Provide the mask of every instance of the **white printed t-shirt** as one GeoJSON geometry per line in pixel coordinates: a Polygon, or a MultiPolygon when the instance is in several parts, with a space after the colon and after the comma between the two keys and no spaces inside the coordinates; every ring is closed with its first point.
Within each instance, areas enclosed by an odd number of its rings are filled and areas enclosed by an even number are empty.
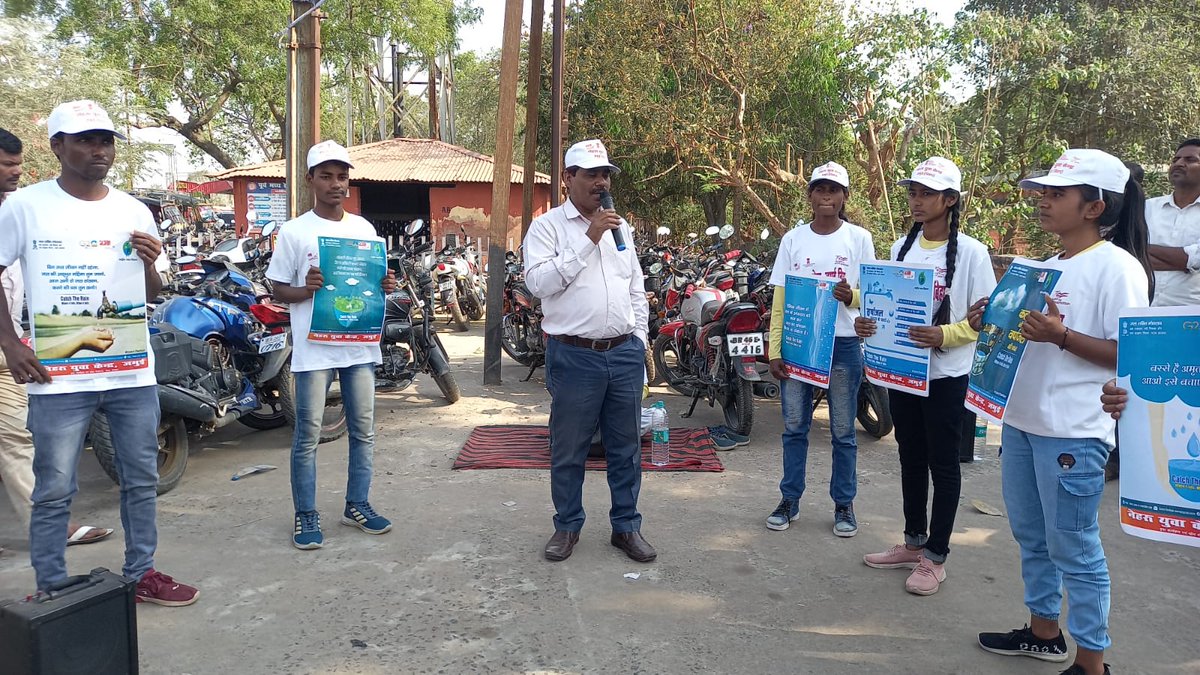
{"type": "MultiPolygon", "coordinates": [[[[1056,438],[1096,438],[1110,445],[1114,442],[1115,422],[1102,410],[1100,399],[1102,384],[1115,377],[1115,368],[1102,367],[1051,344],[1031,341],[1027,343],[1009,398],[1003,422],[1027,433],[1056,438]]],[[[1148,306],[1148,281],[1144,268],[1131,254],[1109,242],[1102,242],[1065,260],[1056,255],[1041,265],[1060,270],[1061,276],[1052,294],[1070,334],[1067,343],[1079,333],[1106,340],[1117,340],[1120,313],[1127,308],[1148,306]]]]}
{"type": "MultiPolygon", "coordinates": [[[[128,194],[111,187],[104,198],[96,201],[81,200],[67,193],[52,179],[18,190],[7,197],[0,208],[0,266],[6,267],[25,260],[35,237],[58,238],[77,236],[89,239],[127,239],[132,231],[142,232],[158,239],[154,218],[146,206],[128,194]]],[[[41,395],[98,391],[156,385],[153,350],[149,346],[149,335],[147,330],[147,347],[148,367],[132,374],[70,379],[57,379],[48,384],[28,383],[27,390],[30,395],[41,395]]],[[[34,304],[29,296],[31,284],[26,283],[26,297],[31,308],[34,304]]],[[[28,276],[37,272],[22,263],[22,269],[28,276]]]]}
{"type": "MultiPolygon", "coordinates": [[[[997,284],[988,249],[983,243],[960,232],[957,236],[957,247],[955,272],[950,289],[950,324],[958,323],[966,318],[970,306],[979,299],[990,296],[997,284]]],[[[936,242],[937,246],[920,236],[906,253],[904,262],[934,265],[935,270],[934,295],[934,313],[946,294],[946,260],[948,241],[936,242]]],[[[967,344],[941,350],[931,349],[930,368],[930,380],[966,375],[971,367],[974,351],[974,344],[967,344]]],[[[895,261],[903,244],[903,238],[893,244],[890,257],[895,261]]]]}
{"type": "MultiPolygon", "coordinates": [[[[824,235],[815,233],[809,223],[802,222],[783,236],[772,270],[770,282],[772,286],[786,287],[787,275],[815,277],[835,281],[844,278],[852,288],[858,286],[861,263],[876,260],[872,236],[867,230],[857,225],[844,221],[835,232],[824,235]]],[[[835,329],[835,337],[855,337],[854,320],[859,314],[859,310],[850,308],[839,301],[835,329]]]]}
{"type": "MultiPolygon", "coordinates": [[[[362,217],[346,212],[341,222],[323,219],[311,210],[285,223],[280,229],[266,276],[273,281],[295,287],[304,287],[309,267],[319,267],[318,237],[331,237],[372,239],[377,237],[374,226],[362,217]]],[[[293,346],[291,366],[293,372],[306,372],[382,362],[379,343],[334,345],[310,342],[307,338],[311,326],[313,298],[289,304],[293,346]]]]}

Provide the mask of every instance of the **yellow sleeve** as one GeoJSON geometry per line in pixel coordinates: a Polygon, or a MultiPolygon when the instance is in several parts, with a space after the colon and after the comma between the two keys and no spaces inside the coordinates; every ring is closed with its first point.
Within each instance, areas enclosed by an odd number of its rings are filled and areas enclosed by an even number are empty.
{"type": "Polygon", "coordinates": [[[972,329],[967,319],[961,321],[953,324],[942,325],[941,327],[943,334],[943,348],[951,348],[973,343],[978,339],[978,332],[972,329]]]}
{"type": "Polygon", "coordinates": [[[769,360],[782,359],[781,354],[785,297],[785,289],[781,286],[775,286],[773,295],[769,335],[769,360]]]}

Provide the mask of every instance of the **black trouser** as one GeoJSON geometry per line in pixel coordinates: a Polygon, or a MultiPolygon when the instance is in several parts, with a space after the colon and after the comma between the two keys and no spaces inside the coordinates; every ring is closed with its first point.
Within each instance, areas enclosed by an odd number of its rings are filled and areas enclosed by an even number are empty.
{"type": "Polygon", "coordinates": [[[961,490],[961,476],[959,462],[959,448],[962,434],[966,432],[962,410],[969,378],[964,376],[931,380],[929,396],[923,397],[889,390],[889,397],[900,457],[906,544],[924,547],[931,562],[943,562],[949,551],[949,540],[953,528],[961,490]],[[931,477],[934,490],[931,512],[927,515],[929,485],[931,477]]]}

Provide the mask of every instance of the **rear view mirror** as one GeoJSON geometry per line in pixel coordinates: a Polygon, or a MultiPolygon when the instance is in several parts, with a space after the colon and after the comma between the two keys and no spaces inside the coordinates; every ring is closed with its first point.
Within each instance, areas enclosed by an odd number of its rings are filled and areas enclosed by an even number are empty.
{"type": "Polygon", "coordinates": [[[663,265],[659,262],[654,262],[649,268],[650,274],[657,274],[661,272],[663,265]]]}
{"type": "Polygon", "coordinates": [[[705,229],[705,234],[709,236],[713,236],[718,235],[721,229],[717,226],[713,225],[705,229]]]}
{"type": "Polygon", "coordinates": [[[723,240],[728,239],[734,235],[735,231],[733,226],[727,224],[719,228],[718,232],[719,238],[723,240]]]}
{"type": "Polygon", "coordinates": [[[274,221],[270,221],[264,225],[261,232],[263,237],[268,237],[272,235],[278,228],[278,224],[274,221]]]}
{"type": "Polygon", "coordinates": [[[193,255],[184,255],[176,258],[176,263],[180,265],[195,263],[196,259],[193,255]]]}
{"type": "Polygon", "coordinates": [[[769,228],[763,228],[760,234],[760,240],[766,240],[770,237],[770,232],[769,228]]]}
{"type": "Polygon", "coordinates": [[[405,233],[410,236],[414,235],[420,231],[424,226],[424,221],[421,219],[415,219],[408,224],[405,228],[405,233]]]}
{"type": "Polygon", "coordinates": [[[169,219],[164,219],[159,225],[160,232],[169,232],[171,227],[174,223],[169,219]]]}
{"type": "Polygon", "coordinates": [[[661,226],[657,228],[656,233],[659,236],[666,236],[671,234],[671,229],[666,226],[661,226]]]}
{"type": "Polygon", "coordinates": [[[195,256],[198,252],[198,251],[194,246],[186,245],[181,248],[182,252],[191,256],[195,256]]]}
{"type": "Polygon", "coordinates": [[[258,219],[258,213],[252,209],[247,211],[246,217],[248,222],[252,224],[256,223],[258,219]]]}
{"type": "Polygon", "coordinates": [[[697,233],[693,232],[689,233],[688,234],[688,238],[691,239],[695,239],[698,237],[697,233]]]}

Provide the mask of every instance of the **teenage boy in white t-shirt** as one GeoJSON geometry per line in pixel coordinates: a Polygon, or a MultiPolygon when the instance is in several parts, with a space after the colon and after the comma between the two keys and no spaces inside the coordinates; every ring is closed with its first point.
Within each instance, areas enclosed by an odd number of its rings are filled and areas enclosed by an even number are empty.
{"type": "MultiPolygon", "coordinates": [[[[153,569],[157,542],[156,507],[159,407],[152,351],[148,351],[146,367],[129,374],[53,380],[36,354],[21,342],[10,321],[0,321],[0,343],[13,378],[19,384],[28,384],[28,427],[33,436],[35,481],[30,531],[31,560],[39,591],[51,590],[67,578],[65,552],[71,501],[77,490],[75,471],[94,412],[105,414],[111,427],[123,431],[112,436],[120,482],[120,508],[126,543],[124,576],[137,580],[136,601],[172,606],[189,605],[197,600],[199,591],[153,569]]],[[[153,264],[162,251],[151,212],[134,198],[103,183],[115,158],[115,129],[107,113],[95,102],[83,100],[59,104],[48,117],[50,144],[61,165],[61,175],[12,194],[0,209],[0,271],[18,261],[33,274],[26,260],[40,245],[61,246],[64,240],[124,241],[144,264],[145,297],[155,297],[162,284],[153,264]]],[[[88,326],[72,339],[55,344],[56,357],[66,357],[78,351],[104,352],[113,346],[115,336],[107,326],[88,326]]],[[[37,307],[31,283],[26,292],[29,308],[37,307]]],[[[8,301],[0,298],[0,316],[8,316],[8,301]]],[[[44,357],[51,350],[39,349],[44,357]]]]}
{"type": "MultiPolygon", "coordinates": [[[[290,303],[293,346],[291,365],[295,380],[296,424],[291,456],[291,479],[295,513],[293,545],[302,550],[322,548],[324,541],[316,505],[316,453],[327,393],[335,374],[338,378],[349,429],[349,461],[345,508],[341,522],[378,536],[391,530],[391,521],[376,513],[368,501],[374,448],[374,369],[382,360],[378,342],[367,344],[335,345],[307,341],[313,310],[313,296],[325,283],[319,264],[318,236],[375,239],[375,228],[362,217],[344,212],[343,203],[349,191],[349,170],[353,167],[346,149],[331,140],[313,146],[308,153],[306,178],[314,197],[314,209],[282,225],[266,276],[274,282],[275,299],[290,303]]],[[[395,290],[397,283],[390,271],[380,285],[385,294],[395,290]]]]}

